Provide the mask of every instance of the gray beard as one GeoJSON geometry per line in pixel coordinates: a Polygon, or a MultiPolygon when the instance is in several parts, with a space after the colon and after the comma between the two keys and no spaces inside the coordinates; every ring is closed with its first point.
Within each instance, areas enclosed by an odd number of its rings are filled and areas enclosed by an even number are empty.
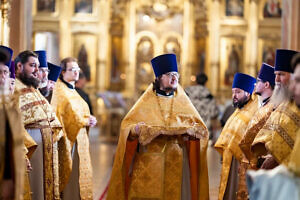
{"type": "Polygon", "coordinates": [[[279,85],[275,85],[275,87],[273,93],[271,97],[270,102],[271,103],[275,106],[275,108],[279,106],[282,102],[285,102],[290,100],[292,95],[291,94],[291,93],[288,88],[288,86],[283,85],[277,86],[279,85]]]}
{"type": "Polygon", "coordinates": [[[5,84],[0,84],[0,96],[4,95],[5,96],[9,94],[9,90],[8,81],[7,80],[3,83],[5,84]]]}
{"type": "Polygon", "coordinates": [[[47,79],[45,80],[40,81],[39,86],[39,88],[42,88],[47,87],[48,81],[47,79]]]}

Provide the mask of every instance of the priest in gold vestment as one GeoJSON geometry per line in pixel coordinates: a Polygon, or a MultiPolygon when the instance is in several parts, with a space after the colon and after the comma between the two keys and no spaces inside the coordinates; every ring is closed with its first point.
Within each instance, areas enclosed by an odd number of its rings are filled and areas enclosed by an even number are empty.
{"type": "Polygon", "coordinates": [[[208,131],[200,116],[186,95],[182,87],[178,85],[177,61],[175,54],[163,54],[151,60],[156,77],[155,82],[151,84],[122,121],[118,145],[114,161],[108,192],[107,199],[112,200],[117,199],[121,200],[132,199],[155,199],[190,200],[209,199],[208,182],[208,175],[206,154],[208,139],[208,131]]]}
{"type": "Polygon", "coordinates": [[[242,139],[239,145],[245,156],[245,161],[249,164],[249,168],[256,169],[260,167],[261,161],[252,153],[251,148],[252,143],[255,137],[259,131],[264,125],[267,120],[274,109],[272,104],[268,102],[270,102],[270,98],[273,92],[275,84],[275,80],[274,67],[271,66],[265,63],[263,63],[259,72],[255,89],[255,94],[259,95],[261,99],[260,100],[261,102],[259,108],[254,115],[249,123],[242,139]]]}
{"type": "MultiPolygon", "coordinates": [[[[300,200],[300,164],[299,160],[300,146],[300,129],[297,129],[295,135],[296,133],[296,140],[293,148],[290,154],[288,164],[282,164],[275,168],[271,170],[267,170],[249,171],[247,176],[247,180],[250,193],[250,200],[263,200],[267,199],[278,200],[283,200],[287,199],[292,200],[300,200]]],[[[290,86],[289,87],[298,110],[300,110],[300,52],[294,56],[292,64],[292,68],[294,72],[290,82],[290,86]]]]}
{"type": "Polygon", "coordinates": [[[37,55],[31,51],[23,51],[15,58],[16,78],[17,76],[15,90],[18,95],[17,104],[21,112],[22,120],[27,131],[37,145],[38,145],[35,151],[31,156],[30,161],[32,165],[32,170],[29,174],[30,185],[32,192],[32,199],[35,200],[47,199],[48,200],[59,199],[59,178],[58,171],[57,148],[55,144],[63,134],[61,125],[56,116],[52,108],[45,98],[40,93],[37,89],[38,85],[39,85],[38,72],[39,61],[37,55]]]}
{"type": "Polygon", "coordinates": [[[289,87],[292,70],[290,62],[292,58],[297,52],[292,50],[280,49],[276,49],[275,72],[275,89],[271,98],[271,102],[277,109],[272,113],[267,121],[255,138],[252,145],[252,150],[257,157],[264,156],[265,160],[260,168],[271,169],[280,164],[286,164],[289,162],[290,154],[293,148],[296,137],[296,132],[300,127],[300,111],[291,99],[291,95],[288,88],[289,87]]]}
{"type": "Polygon", "coordinates": [[[221,176],[218,200],[227,199],[247,199],[247,191],[245,185],[245,170],[244,165],[239,166],[245,158],[243,153],[239,146],[249,122],[258,108],[257,98],[253,94],[251,97],[256,79],[248,75],[240,73],[236,73],[234,77],[232,88],[232,94],[233,104],[236,109],[234,113],[230,117],[227,121],[215,145],[216,150],[222,155],[222,167],[221,176]],[[238,174],[238,170],[240,171],[238,174]]]}
{"type": "Polygon", "coordinates": [[[0,199],[13,199],[22,200],[23,196],[25,171],[25,151],[22,132],[24,129],[21,119],[19,111],[14,104],[14,97],[10,93],[9,87],[10,83],[9,77],[10,71],[11,63],[11,59],[13,51],[9,48],[5,46],[0,46],[0,128],[0,195],[0,199]]]}
{"type": "Polygon", "coordinates": [[[95,126],[97,122],[96,118],[90,114],[89,108],[87,104],[77,92],[75,89],[75,82],[79,77],[79,73],[80,69],[75,58],[66,58],[61,61],[62,70],[60,77],[55,86],[53,92],[51,103],[55,110],[58,117],[62,124],[65,135],[59,143],[60,181],[60,191],[63,192],[62,199],[67,200],[75,200],[80,199],[91,200],[93,199],[92,182],[92,168],[89,147],[89,127],[95,126]]]}
{"type": "MultiPolygon", "coordinates": [[[[298,107],[300,110],[300,52],[293,57],[292,64],[292,66],[294,73],[293,79],[290,88],[290,90],[293,91],[293,95],[295,103],[298,107]]],[[[292,152],[291,155],[291,157],[288,165],[290,169],[291,170],[298,176],[300,177],[300,161],[299,157],[300,153],[300,130],[299,128],[296,134],[297,138],[292,152]]]]}

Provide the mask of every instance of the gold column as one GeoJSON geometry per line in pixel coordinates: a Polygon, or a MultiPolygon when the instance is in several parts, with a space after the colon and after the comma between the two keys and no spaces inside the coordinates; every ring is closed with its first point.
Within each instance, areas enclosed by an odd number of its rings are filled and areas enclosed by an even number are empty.
{"type": "Polygon", "coordinates": [[[208,50],[209,69],[208,68],[209,83],[211,90],[213,94],[216,94],[218,90],[219,80],[219,75],[220,57],[219,59],[220,53],[220,2],[219,0],[214,0],[210,2],[209,9],[209,40],[208,45],[209,52],[208,50]]]}
{"type": "Polygon", "coordinates": [[[8,19],[8,15],[10,6],[9,3],[10,3],[9,0],[1,0],[0,3],[0,12],[1,16],[0,23],[1,21],[0,30],[0,44],[8,46],[9,40],[9,32],[8,19]]]}
{"type": "MultiPolygon", "coordinates": [[[[31,49],[32,45],[32,24],[33,26],[32,19],[32,0],[28,0],[18,1],[9,0],[10,4],[9,19],[9,26],[10,30],[9,33],[9,37],[7,43],[14,51],[16,56],[19,52],[26,50],[27,49],[31,49]]],[[[8,30],[6,33],[8,34],[8,30]]],[[[2,2],[1,5],[2,7],[2,2]]]]}
{"type": "Polygon", "coordinates": [[[195,33],[194,26],[195,21],[194,16],[194,6],[189,0],[185,0],[184,2],[183,21],[183,40],[182,57],[181,64],[182,64],[180,72],[183,78],[181,83],[183,87],[189,85],[190,83],[190,79],[192,67],[194,63],[195,53],[194,45],[194,31],[195,33]]]}
{"type": "Polygon", "coordinates": [[[97,59],[96,74],[97,72],[96,79],[96,89],[99,93],[99,91],[104,91],[109,85],[109,81],[110,73],[107,66],[108,66],[110,57],[109,52],[109,27],[110,15],[111,1],[100,1],[100,6],[100,11],[101,15],[99,15],[99,23],[98,50],[97,59]]]}
{"type": "Polygon", "coordinates": [[[300,14],[299,12],[300,8],[300,4],[299,0],[283,0],[282,3],[282,41],[281,39],[282,44],[282,48],[292,49],[300,51],[300,26],[299,28],[300,20],[300,14]]]}
{"type": "Polygon", "coordinates": [[[256,77],[256,68],[257,70],[256,64],[260,65],[257,60],[258,50],[257,52],[258,46],[258,9],[257,0],[250,0],[249,9],[248,28],[248,32],[246,38],[246,50],[245,48],[246,55],[245,53],[246,59],[246,68],[245,73],[246,73],[255,77],[256,77]]]}
{"type": "Polygon", "coordinates": [[[126,96],[133,96],[135,91],[135,74],[136,74],[135,70],[136,61],[135,57],[136,43],[135,39],[136,31],[136,9],[135,4],[136,4],[135,0],[130,0],[126,5],[126,15],[124,23],[124,35],[123,40],[124,44],[123,53],[124,63],[126,66],[126,84],[124,94],[126,96]]]}
{"type": "Polygon", "coordinates": [[[68,0],[61,0],[60,5],[60,12],[59,10],[60,16],[60,20],[59,25],[60,29],[59,33],[60,37],[59,44],[59,52],[60,59],[62,59],[71,55],[72,55],[71,44],[72,44],[71,35],[71,28],[70,21],[72,14],[72,10],[73,12],[72,6],[70,6],[70,1],[68,0]]]}

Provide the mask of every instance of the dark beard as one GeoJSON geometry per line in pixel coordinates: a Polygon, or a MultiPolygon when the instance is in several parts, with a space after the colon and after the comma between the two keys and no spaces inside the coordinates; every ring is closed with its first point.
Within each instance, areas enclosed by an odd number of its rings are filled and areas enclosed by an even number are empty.
{"type": "Polygon", "coordinates": [[[32,77],[28,76],[24,71],[21,73],[20,73],[18,78],[23,82],[21,83],[23,83],[28,86],[31,86],[35,88],[38,88],[40,81],[39,79],[32,77]]]}
{"type": "Polygon", "coordinates": [[[167,92],[165,93],[170,93],[176,91],[176,89],[171,87],[166,87],[168,88],[164,88],[163,91],[167,92]]]}
{"type": "Polygon", "coordinates": [[[260,92],[256,92],[254,93],[260,96],[263,94],[260,92]]]}
{"type": "Polygon", "coordinates": [[[251,98],[247,99],[249,98],[247,96],[243,96],[245,97],[239,101],[235,102],[233,102],[234,109],[235,108],[239,107],[238,108],[240,109],[244,107],[243,106],[247,104],[249,100],[251,98]]]}
{"type": "Polygon", "coordinates": [[[47,86],[46,87],[40,88],[39,89],[40,93],[45,97],[48,97],[50,93],[50,92],[47,86]]]}

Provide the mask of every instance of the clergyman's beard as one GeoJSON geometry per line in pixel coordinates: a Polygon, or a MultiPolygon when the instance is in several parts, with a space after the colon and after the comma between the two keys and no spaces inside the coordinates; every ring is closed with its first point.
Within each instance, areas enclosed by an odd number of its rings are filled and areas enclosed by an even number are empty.
{"type": "Polygon", "coordinates": [[[163,88],[163,91],[167,92],[165,93],[170,93],[176,91],[177,89],[178,88],[169,87],[165,87],[167,88],[163,88]]]}
{"type": "Polygon", "coordinates": [[[263,94],[260,92],[255,92],[256,95],[261,96],[263,94]]]}
{"type": "Polygon", "coordinates": [[[9,84],[7,79],[5,80],[3,80],[0,85],[0,96],[4,95],[4,96],[9,94],[9,84]]]}
{"type": "Polygon", "coordinates": [[[43,79],[45,80],[40,80],[39,87],[40,88],[42,88],[47,87],[48,81],[48,79],[43,79]]]}
{"type": "Polygon", "coordinates": [[[291,93],[288,88],[288,86],[282,84],[280,85],[275,85],[275,87],[273,93],[271,97],[270,102],[271,103],[276,107],[283,102],[289,101],[291,98],[291,93]]]}
{"type": "Polygon", "coordinates": [[[233,104],[234,108],[238,108],[237,107],[241,109],[246,103],[247,105],[248,99],[248,98],[245,94],[244,97],[236,102],[233,101],[233,104]]]}
{"type": "Polygon", "coordinates": [[[46,86],[47,87],[39,88],[40,93],[45,97],[48,97],[50,93],[50,91],[48,87],[46,86]]]}
{"type": "Polygon", "coordinates": [[[20,73],[18,78],[22,81],[25,85],[35,87],[33,88],[38,88],[40,81],[38,78],[35,78],[28,75],[23,71],[24,72],[20,73]]]}

